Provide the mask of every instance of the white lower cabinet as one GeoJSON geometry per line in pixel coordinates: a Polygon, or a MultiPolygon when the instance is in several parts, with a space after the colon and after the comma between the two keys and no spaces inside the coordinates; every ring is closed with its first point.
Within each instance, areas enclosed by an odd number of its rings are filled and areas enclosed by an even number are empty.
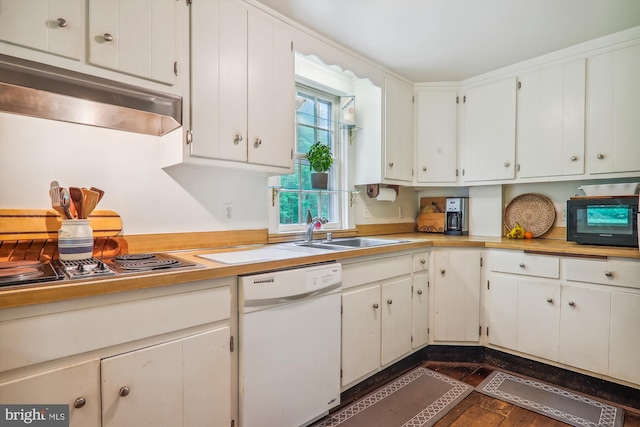
{"type": "Polygon", "coordinates": [[[412,323],[412,293],[411,288],[412,280],[410,276],[396,281],[382,285],[381,289],[382,299],[382,337],[381,360],[382,365],[386,365],[411,351],[412,323]]]}
{"type": "Polygon", "coordinates": [[[0,383],[0,403],[5,404],[69,404],[69,427],[97,427],[101,426],[100,413],[101,409],[100,392],[100,359],[90,360],[39,373],[0,383]]]}
{"type": "Polygon", "coordinates": [[[443,341],[478,342],[480,334],[480,287],[481,251],[475,250],[459,249],[455,250],[440,250],[434,251],[434,269],[433,273],[434,281],[433,301],[434,312],[433,337],[434,341],[443,341]]]}
{"type": "Polygon", "coordinates": [[[558,360],[560,314],[560,303],[561,287],[559,283],[530,280],[519,280],[517,308],[518,312],[517,323],[518,335],[517,350],[522,352],[554,361],[558,360]]]}
{"type": "Polygon", "coordinates": [[[495,345],[512,349],[517,349],[518,327],[518,309],[518,291],[519,286],[518,279],[503,277],[492,277],[487,286],[488,320],[488,342],[495,345]]]}
{"type": "Polygon", "coordinates": [[[413,293],[412,301],[413,309],[412,347],[415,349],[423,346],[428,343],[429,331],[429,277],[428,273],[414,274],[412,287],[413,293]]]}
{"type": "Polygon", "coordinates": [[[640,385],[640,333],[638,329],[640,322],[640,294],[614,291],[611,295],[611,311],[609,357],[609,375],[613,377],[628,381],[640,385]]]}

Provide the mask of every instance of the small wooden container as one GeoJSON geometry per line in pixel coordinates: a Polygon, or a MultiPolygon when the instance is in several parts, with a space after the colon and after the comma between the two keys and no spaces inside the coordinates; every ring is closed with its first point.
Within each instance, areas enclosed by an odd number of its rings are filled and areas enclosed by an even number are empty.
{"type": "Polygon", "coordinates": [[[418,232],[441,233],[445,232],[445,209],[446,197],[441,197],[437,198],[420,198],[420,210],[416,219],[416,228],[418,232]]]}

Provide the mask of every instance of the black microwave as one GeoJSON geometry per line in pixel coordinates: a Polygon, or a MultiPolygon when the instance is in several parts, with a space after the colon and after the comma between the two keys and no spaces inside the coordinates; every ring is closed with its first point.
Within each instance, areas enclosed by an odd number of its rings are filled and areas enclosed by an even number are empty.
{"type": "Polygon", "coordinates": [[[634,196],[596,197],[581,197],[573,198],[567,201],[567,240],[583,244],[634,247],[638,247],[638,211],[639,197],[634,196]]]}

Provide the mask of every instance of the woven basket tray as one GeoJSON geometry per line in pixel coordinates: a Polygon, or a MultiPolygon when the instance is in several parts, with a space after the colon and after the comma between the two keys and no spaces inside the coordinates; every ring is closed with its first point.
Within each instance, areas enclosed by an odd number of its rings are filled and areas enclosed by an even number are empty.
{"type": "Polygon", "coordinates": [[[522,226],[526,231],[531,231],[534,235],[534,237],[538,237],[546,233],[554,224],[556,215],[555,208],[551,200],[545,196],[539,194],[527,193],[516,197],[507,205],[504,215],[504,223],[507,230],[511,230],[515,225],[516,222],[522,226]]]}

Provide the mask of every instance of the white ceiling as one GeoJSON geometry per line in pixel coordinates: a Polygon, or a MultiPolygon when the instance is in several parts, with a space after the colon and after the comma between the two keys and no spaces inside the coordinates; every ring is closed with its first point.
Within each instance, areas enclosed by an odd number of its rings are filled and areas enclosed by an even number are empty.
{"type": "Polygon", "coordinates": [[[444,81],[458,81],[582,42],[640,25],[640,0],[257,0],[278,12],[415,82],[444,81]]]}

